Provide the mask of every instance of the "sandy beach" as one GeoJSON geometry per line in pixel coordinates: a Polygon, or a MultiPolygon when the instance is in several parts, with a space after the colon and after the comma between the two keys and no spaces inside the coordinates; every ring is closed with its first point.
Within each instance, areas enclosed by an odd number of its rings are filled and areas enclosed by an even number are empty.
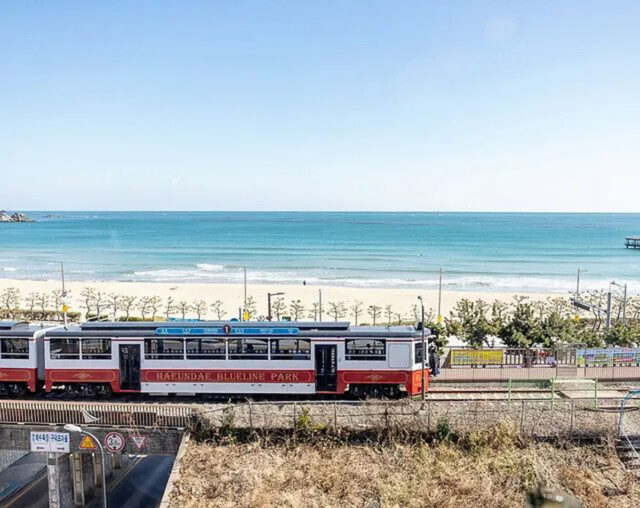
{"type": "MultiPolygon", "coordinates": [[[[369,305],[392,306],[394,315],[398,314],[407,319],[413,319],[412,306],[419,303],[417,297],[422,294],[426,309],[431,309],[434,316],[438,303],[438,290],[427,289],[423,290],[395,288],[359,288],[307,285],[275,285],[247,284],[247,295],[254,298],[258,315],[267,315],[267,293],[284,292],[283,296],[288,308],[290,301],[299,299],[306,308],[305,319],[313,303],[318,301],[319,290],[322,290],[323,312],[324,319],[333,319],[329,316],[330,302],[341,302],[348,308],[356,301],[363,302],[363,314],[359,321],[371,322],[366,310],[369,305]]],[[[164,304],[170,296],[174,302],[204,300],[210,304],[217,300],[223,301],[224,318],[237,317],[244,298],[243,284],[188,283],[160,283],[104,281],[69,281],[65,284],[69,293],[68,303],[72,311],[84,311],[81,295],[83,288],[90,287],[107,295],[113,293],[138,297],[155,296],[162,298],[163,304],[162,314],[164,314],[164,304]]],[[[515,293],[494,292],[450,291],[444,288],[442,296],[442,314],[447,315],[457,301],[463,298],[472,299],[480,299],[490,302],[497,300],[511,302],[515,293]]],[[[25,307],[24,299],[31,292],[50,292],[61,287],[60,280],[22,280],[0,279],[0,292],[8,287],[19,288],[23,302],[21,307],[25,307]]],[[[556,293],[516,293],[537,300],[561,296],[556,293]]],[[[215,314],[209,309],[205,317],[213,319],[215,314]]],[[[349,311],[344,319],[353,320],[349,311]]],[[[382,318],[381,322],[385,322],[387,318],[382,318]]],[[[137,310],[133,315],[140,315],[137,310]]],[[[172,315],[178,316],[177,310],[172,315]]]]}

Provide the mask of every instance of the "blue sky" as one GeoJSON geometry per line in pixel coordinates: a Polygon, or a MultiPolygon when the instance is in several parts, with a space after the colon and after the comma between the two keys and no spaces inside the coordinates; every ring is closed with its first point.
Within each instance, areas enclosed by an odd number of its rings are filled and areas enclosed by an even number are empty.
{"type": "Polygon", "coordinates": [[[565,1],[505,2],[471,1],[182,1],[76,2],[4,2],[0,9],[0,209],[186,210],[413,210],[640,211],[640,1],[565,1]]]}

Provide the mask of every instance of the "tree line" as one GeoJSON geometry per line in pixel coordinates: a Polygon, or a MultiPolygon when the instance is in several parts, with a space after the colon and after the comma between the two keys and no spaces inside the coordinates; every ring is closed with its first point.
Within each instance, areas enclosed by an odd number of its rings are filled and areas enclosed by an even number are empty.
{"type": "MultiPolygon", "coordinates": [[[[611,327],[607,329],[605,311],[608,294],[602,290],[582,293],[581,298],[592,306],[590,311],[577,310],[566,297],[552,297],[542,301],[533,301],[523,296],[514,296],[512,302],[461,299],[440,323],[433,308],[425,308],[425,324],[435,336],[434,341],[440,347],[445,346],[449,337],[455,336],[471,347],[489,347],[500,344],[510,347],[518,347],[570,345],[603,346],[637,346],[640,342],[640,297],[628,297],[625,314],[622,298],[615,296],[612,303],[611,327]]],[[[158,296],[135,296],[103,291],[90,287],[84,287],[78,296],[83,312],[69,312],[68,317],[72,320],[99,318],[124,321],[152,321],[158,319],[228,319],[233,316],[219,299],[212,302],[200,299],[190,301],[158,296]]],[[[321,309],[318,301],[306,306],[299,298],[288,301],[280,297],[273,300],[271,307],[272,316],[277,321],[285,319],[296,321],[321,319],[337,321],[349,318],[354,325],[413,325],[421,319],[421,309],[416,303],[406,313],[389,305],[366,305],[361,301],[328,301],[321,309]]],[[[9,287],[0,292],[0,319],[61,320],[62,291],[58,289],[48,292],[31,292],[23,297],[17,288],[9,287]]],[[[244,310],[249,320],[267,320],[266,313],[260,313],[254,297],[249,295],[244,310]]]]}

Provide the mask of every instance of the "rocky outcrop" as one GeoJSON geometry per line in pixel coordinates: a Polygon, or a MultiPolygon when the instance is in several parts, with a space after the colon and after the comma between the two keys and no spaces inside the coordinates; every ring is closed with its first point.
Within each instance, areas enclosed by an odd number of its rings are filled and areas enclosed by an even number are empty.
{"type": "Polygon", "coordinates": [[[0,222],[35,222],[30,217],[23,213],[16,212],[10,215],[4,210],[0,210],[0,222]]]}

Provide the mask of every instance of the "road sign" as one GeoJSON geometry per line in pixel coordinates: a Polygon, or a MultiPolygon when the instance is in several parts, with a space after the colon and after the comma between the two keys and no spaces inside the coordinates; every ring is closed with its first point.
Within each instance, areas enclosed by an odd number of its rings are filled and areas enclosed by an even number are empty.
{"type": "Polygon", "coordinates": [[[138,450],[141,450],[144,446],[146,442],[147,438],[146,436],[134,435],[136,436],[130,436],[133,443],[138,450]]]}
{"type": "Polygon", "coordinates": [[[79,446],[80,449],[89,450],[95,450],[96,446],[90,436],[86,435],[85,436],[79,446]]]}
{"type": "Polygon", "coordinates": [[[68,433],[50,432],[30,432],[30,442],[31,446],[30,448],[32,452],[46,452],[69,453],[70,449],[69,448],[70,438],[68,433]]]}
{"type": "Polygon", "coordinates": [[[63,304],[61,309],[63,313],[64,313],[68,312],[69,309],[67,305],[65,304],[63,304]]]}
{"type": "Polygon", "coordinates": [[[123,450],[125,445],[125,439],[123,435],[119,433],[115,432],[109,432],[105,437],[104,443],[107,450],[113,453],[119,452],[123,450]]]}

